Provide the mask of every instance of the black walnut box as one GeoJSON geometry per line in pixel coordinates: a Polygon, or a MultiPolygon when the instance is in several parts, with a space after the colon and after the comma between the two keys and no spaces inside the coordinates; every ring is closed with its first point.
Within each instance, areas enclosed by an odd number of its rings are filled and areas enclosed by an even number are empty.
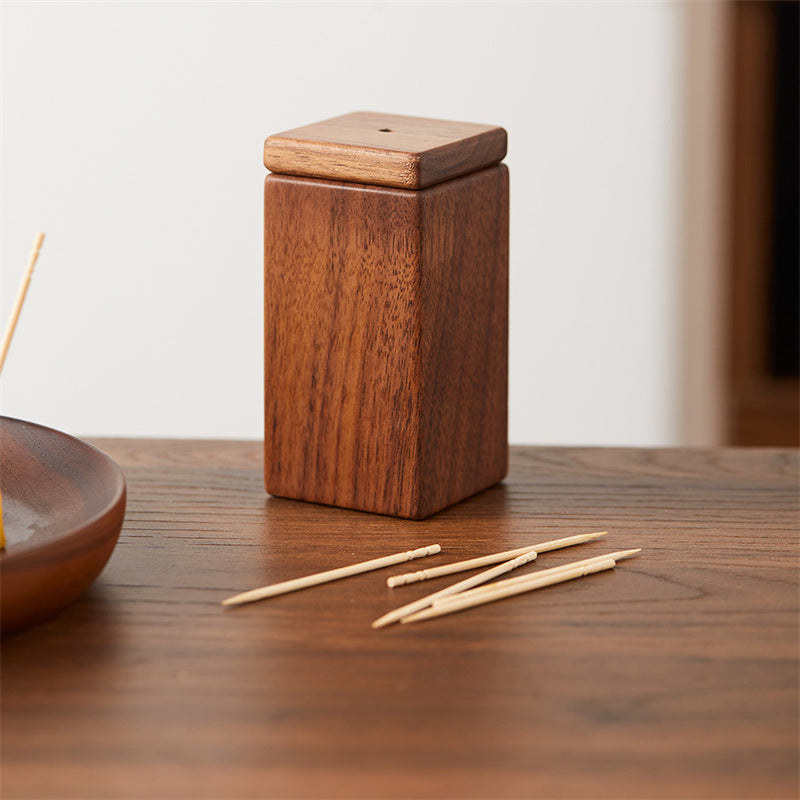
{"type": "Polygon", "coordinates": [[[265,195],[265,487],[273,495],[408,518],[421,519],[500,481],[507,471],[508,277],[508,170],[501,162],[506,152],[506,132],[501,127],[363,112],[357,112],[269,137],[264,146],[265,195]]]}

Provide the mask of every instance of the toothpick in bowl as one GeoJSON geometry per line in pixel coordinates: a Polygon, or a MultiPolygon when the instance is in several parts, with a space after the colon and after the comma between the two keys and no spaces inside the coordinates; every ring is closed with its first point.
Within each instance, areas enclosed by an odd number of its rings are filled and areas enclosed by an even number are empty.
{"type": "Polygon", "coordinates": [[[37,233],[28,260],[18,291],[13,308],[2,339],[0,343],[0,370],[2,370],[25,298],[44,237],[44,233],[37,233]]]}

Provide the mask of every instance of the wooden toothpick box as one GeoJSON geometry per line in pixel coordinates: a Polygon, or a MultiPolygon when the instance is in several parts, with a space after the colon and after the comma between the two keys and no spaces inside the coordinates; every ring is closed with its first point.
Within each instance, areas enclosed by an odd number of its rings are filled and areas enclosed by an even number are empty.
{"type": "Polygon", "coordinates": [[[507,470],[508,260],[508,171],[501,162],[506,152],[506,132],[501,127],[359,112],[271,136],[265,141],[264,164],[271,172],[265,182],[265,486],[274,495],[414,519],[425,517],[501,481],[507,470]]]}

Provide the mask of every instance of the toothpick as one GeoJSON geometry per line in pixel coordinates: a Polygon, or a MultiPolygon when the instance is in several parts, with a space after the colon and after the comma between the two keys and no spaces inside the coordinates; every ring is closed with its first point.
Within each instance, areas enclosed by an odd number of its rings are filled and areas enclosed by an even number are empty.
{"type": "Polygon", "coordinates": [[[441,552],[440,544],[433,545],[391,555],[295,579],[274,584],[245,592],[228,598],[222,601],[222,606],[233,606],[251,602],[298,590],[403,562],[410,560],[435,554],[441,552]]]}
{"type": "Polygon", "coordinates": [[[405,605],[386,614],[372,623],[372,628],[380,628],[397,621],[431,605],[435,600],[464,591],[496,577],[536,559],[537,551],[532,549],[527,552],[511,560],[424,597],[405,605]]]}
{"type": "Polygon", "coordinates": [[[613,559],[605,559],[597,562],[568,570],[559,570],[552,574],[542,574],[537,581],[531,581],[515,586],[509,587],[496,593],[482,593],[475,596],[433,606],[406,617],[401,620],[403,624],[420,621],[452,613],[514,595],[582,577],[597,572],[613,568],[616,563],[613,559]]]}
{"type": "MultiPolygon", "coordinates": [[[[568,570],[576,567],[594,563],[611,557],[616,561],[629,557],[638,553],[641,549],[634,549],[601,555],[561,565],[537,572],[507,579],[461,592],[458,597],[476,596],[480,593],[485,593],[511,586],[517,586],[536,579],[544,573],[553,574],[559,571],[568,570]]],[[[453,597],[446,597],[435,601],[435,605],[443,604],[455,598],[453,597]]]]}
{"type": "Polygon", "coordinates": [[[36,233],[33,245],[23,277],[19,287],[16,299],[0,345],[0,371],[4,364],[27,291],[44,237],[44,233],[36,233]]]}
{"type": "Polygon", "coordinates": [[[582,534],[554,540],[537,545],[529,546],[445,565],[421,571],[392,576],[387,579],[387,586],[394,587],[464,571],[505,561],[534,550],[538,553],[545,552],[590,541],[606,534],[606,531],[596,533],[582,534]]]}
{"type": "Polygon", "coordinates": [[[595,558],[538,572],[524,581],[491,590],[492,587],[485,587],[480,591],[474,590],[461,596],[456,596],[445,599],[428,608],[401,619],[402,623],[415,622],[457,612],[468,608],[502,599],[510,596],[579,578],[591,574],[614,568],[619,559],[640,552],[639,549],[595,558]]]}

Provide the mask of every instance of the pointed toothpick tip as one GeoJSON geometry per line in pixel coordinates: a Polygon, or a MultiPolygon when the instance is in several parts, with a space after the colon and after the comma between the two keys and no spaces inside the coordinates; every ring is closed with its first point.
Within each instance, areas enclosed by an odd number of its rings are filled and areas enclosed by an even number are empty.
{"type": "Polygon", "coordinates": [[[611,557],[616,561],[633,556],[641,552],[642,548],[636,548],[638,549],[633,549],[619,552],[611,554],[610,558],[611,557]]]}
{"type": "Polygon", "coordinates": [[[607,531],[597,531],[599,532],[594,532],[576,536],[575,538],[582,543],[595,540],[599,538],[607,535],[607,531]]]}

